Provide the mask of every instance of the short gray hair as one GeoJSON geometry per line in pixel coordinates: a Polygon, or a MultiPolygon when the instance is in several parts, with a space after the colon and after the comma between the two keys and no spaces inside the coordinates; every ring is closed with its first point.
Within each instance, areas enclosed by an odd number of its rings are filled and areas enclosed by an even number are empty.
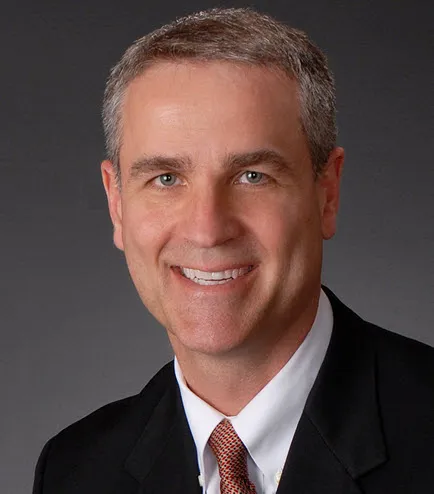
{"type": "Polygon", "coordinates": [[[336,143],[336,124],[335,91],[333,76],[327,65],[326,57],[304,32],[288,26],[263,13],[259,13],[249,8],[215,8],[192,14],[178,19],[144,36],[133,43],[110,72],[105,91],[102,116],[106,143],[107,158],[113,163],[118,181],[120,177],[119,153],[122,143],[122,108],[124,96],[129,83],[152,65],[161,61],[191,60],[196,61],[225,61],[279,69],[291,78],[297,81],[300,106],[300,122],[307,139],[315,177],[319,175],[336,143]]]}

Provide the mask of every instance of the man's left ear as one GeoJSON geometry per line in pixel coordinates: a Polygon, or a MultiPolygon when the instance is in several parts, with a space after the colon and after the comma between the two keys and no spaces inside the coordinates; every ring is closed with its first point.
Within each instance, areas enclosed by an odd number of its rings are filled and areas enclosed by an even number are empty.
{"type": "Polygon", "coordinates": [[[333,237],[336,231],[336,221],[339,204],[340,181],[342,173],[344,161],[344,149],[336,146],[330,154],[326,165],[316,180],[317,186],[320,210],[323,239],[327,240],[333,237]]]}

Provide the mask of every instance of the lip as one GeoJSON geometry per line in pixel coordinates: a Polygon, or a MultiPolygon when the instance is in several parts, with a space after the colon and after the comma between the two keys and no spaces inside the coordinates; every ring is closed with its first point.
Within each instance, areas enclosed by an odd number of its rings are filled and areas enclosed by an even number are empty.
{"type": "Polygon", "coordinates": [[[173,269],[180,270],[181,267],[196,270],[212,273],[210,272],[222,272],[228,270],[235,270],[243,268],[252,267],[251,272],[257,267],[254,263],[244,263],[242,264],[223,265],[223,264],[211,267],[209,266],[203,267],[199,267],[195,266],[195,267],[188,265],[172,265],[171,268],[173,269]]]}
{"type": "MultiPolygon", "coordinates": [[[[203,285],[196,283],[183,275],[179,266],[172,266],[171,271],[177,282],[181,283],[183,288],[188,291],[213,294],[229,292],[239,289],[241,289],[251,282],[252,276],[256,273],[258,265],[250,264],[240,264],[234,265],[228,268],[227,266],[208,268],[199,270],[212,272],[219,271],[223,271],[227,269],[239,269],[243,267],[252,266],[252,269],[247,273],[229,281],[223,284],[203,285]]],[[[200,269],[198,268],[190,268],[193,269],[200,269]]]]}

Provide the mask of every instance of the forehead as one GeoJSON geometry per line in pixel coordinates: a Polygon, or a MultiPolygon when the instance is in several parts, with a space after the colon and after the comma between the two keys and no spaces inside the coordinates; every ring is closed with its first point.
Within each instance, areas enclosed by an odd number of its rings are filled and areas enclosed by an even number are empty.
{"type": "Polygon", "coordinates": [[[132,153],[161,152],[162,143],[168,152],[181,153],[204,147],[204,139],[208,151],[219,150],[226,152],[250,150],[254,142],[259,146],[277,144],[280,139],[290,144],[292,140],[300,138],[301,132],[297,82],[278,70],[248,65],[238,65],[228,62],[208,62],[160,62],[152,66],[130,83],[126,91],[121,122],[123,138],[120,156],[132,153]]]}

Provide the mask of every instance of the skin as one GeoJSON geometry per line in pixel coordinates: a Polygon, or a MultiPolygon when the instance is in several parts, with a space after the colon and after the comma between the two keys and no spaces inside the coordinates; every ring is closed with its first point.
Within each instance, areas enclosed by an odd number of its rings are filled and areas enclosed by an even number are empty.
{"type": "Polygon", "coordinates": [[[159,62],[129,84],[125,97],[122,118],[123,143],[120,152],[121,184],[117,185],[113,165],[106,160],[100,165],[114,231],[114,244],[124,252],[132,279],[144,304],[165,328],[188,385],[196,394],[226,415],[236,415],[282,368],[303,341],[315,318],[320,291],[323,240],[334,236],[339,198],[339,186],[344,154],[342,148],[334,148],[321,175],[315,179],[306,138],[300,127],[296,82],[275,71],[259,67],[239,66],[225,62],[192,63],[159,62]],[[201,286],[183,277],[177,266],[216,271],[237,267],[254,266],[251,272],[223,285],[201,286]],[[160,176],[169,174],[165,183],[160,176]]]}

